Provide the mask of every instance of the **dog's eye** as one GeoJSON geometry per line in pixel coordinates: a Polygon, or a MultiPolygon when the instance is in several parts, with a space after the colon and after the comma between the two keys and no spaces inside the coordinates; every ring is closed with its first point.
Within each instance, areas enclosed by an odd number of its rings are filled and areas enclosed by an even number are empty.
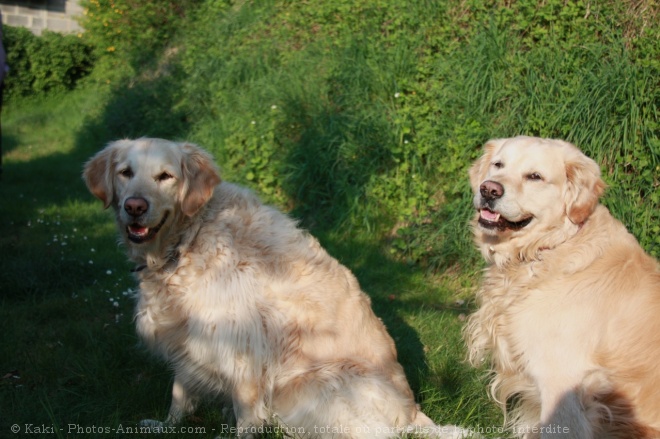
{"type": "Polygon", "coordinates": [[[539,173],[535,172],[533,173],[527,174],[526,177],[527,180],[536,181],[542,181],[543,179],[543,178],[539,173]]]}
{"type": "Polygon", "coordinates": [[[504,167],[504,164],[500,161],[495,161],[497,162],[493,162],[492,164],[495,168],[500,169],[504,167]]]}
{"type": "Polygon", "coordinates": [[[173,178],[173,175],[167,172],[163,172],[157,176],[156,180],[159,181],[164,181],[173,178]]]}
{"type": "Polygon", "coordinates": [[[126,178],[132,178],[133,176],[133,172],[131,168],[126,168],[124,169],[123,169],[118,173],[122,176],[126,178]]]}

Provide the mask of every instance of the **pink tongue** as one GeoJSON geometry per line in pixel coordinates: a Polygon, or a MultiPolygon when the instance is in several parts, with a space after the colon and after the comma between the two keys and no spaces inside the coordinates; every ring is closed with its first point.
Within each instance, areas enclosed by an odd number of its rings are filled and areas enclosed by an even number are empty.
{"type": "Polygon", "coordinates": [[[135,235],[144,235],[148,233],[148,228],[140,226],[135,225],[131,225],[129,228],[130,232],[135,235]]]}
{"type": "Polygon", "coordinates": [[[482,209],[480,213],[482,218],[488,221],[494,222],[499,220],[500,215],[499,214],[486,209],[482,209]]]}

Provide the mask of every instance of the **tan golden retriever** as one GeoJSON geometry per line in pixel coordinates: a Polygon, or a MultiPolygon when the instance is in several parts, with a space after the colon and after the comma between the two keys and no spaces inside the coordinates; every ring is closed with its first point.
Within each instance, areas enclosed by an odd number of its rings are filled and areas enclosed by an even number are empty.
{"type": "MultiPolygon", "coordinates": [[[[136,314],[137,332],[144,343],[172,366],[175,372],[171,406],[166,424],[175,424],[194,409],[197,401],[204,395],[224,396],[232,402],[237,427],[222,433],[235,433],[242,437],[261,432],[266,425],[279,427],[283,433],[296,437],[325,438],[364,438],[396,436],[409,431],[427,432],[445,437],[461,437],[461,429],[450,427],[439,428],[416,407],[413,395],[397,357],[394,343],[350,271],[326,253],[314,238],[297,227],[295,221],[271,207],[262,204],[251,191],[222,181],[210,155],[192,144],[145,138],[113,142],[93,157],[84,168],[84,180],[92,193],[115,211],[117,224],[140,284],[136,314]]],[[[149,420],[146,425],[164,425],[149,420]]]]}
{"type": "Polygon", "coordinates": [[[660,271],[657,262],[645,253],[636,240],[598,201],[605,188],[598,165],[572,145],[564,141],[526,137],[491,140],[485,146],[483,156],[474,163],[469,174],[477,212],[473,225],[476,241],[489,266],[478,295],[479,309],[469,319],[466,331],[470,360],[476,366],[489,359],[493,373],[492,394],[503,407],[514,405],[511,422],[516,436],[526,438],[660,438],[660,271]]]}

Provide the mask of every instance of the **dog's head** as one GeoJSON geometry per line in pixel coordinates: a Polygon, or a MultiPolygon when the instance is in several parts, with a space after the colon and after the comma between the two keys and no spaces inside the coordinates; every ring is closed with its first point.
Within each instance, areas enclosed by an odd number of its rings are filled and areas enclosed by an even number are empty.
{"type": "Polygon", "coordinates": [[[120,231],[129,245],[142,246],[159,241],[161,234],[180,218],[194,216],[212,195],[214,188],[220,181],[219,173],[210,155],[195,145],[184,143],[177,143],[159,139],[142,138],[137,140],[122,140],[111,143],[88,161],[84,167],[83,178],[92,194],[101,200],[106,208],[112,206],[115,210],[120,231]]]}
{"type": "Polygon", "coordinates": [[[547,243],[538,237],[559,230],[577,230],[595,209],[606,186],[601,179],[599,166],[570,143],[559,140],[545,139],[521,136],[513,138],[492,140],[486,143],[483,156],[474,163],[469,172],[471,185],[474,195],[473,202],[477,212],[474,226],[478,241],[492,246],[499,243],[516,240],[522,245],[533,240],[547,243]]]}

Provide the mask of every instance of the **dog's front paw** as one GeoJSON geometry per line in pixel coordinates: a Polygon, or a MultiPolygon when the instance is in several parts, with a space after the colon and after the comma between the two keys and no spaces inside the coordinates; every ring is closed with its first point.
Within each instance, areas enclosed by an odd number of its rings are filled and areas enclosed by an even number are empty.
{"type": "Polygon", "coordinates": [[[422,433],[422,437],[426,437],[438,439],[482,439],[482,436],[472,431],[453,425],[439,425],[432,427],[419,427],[415,430],[409,430],[408,433],[422,433]]]}
{"type": "Polygon", "coordinates": [[[439,428],[441,433],[441,438],[452,439],[482,439],[482,436],[472,431],[456,426],[451,425],[447,425],[439,428]]]}
{"type": "Polygon", "coordinates": [[[157,433],[164,432],[167,425],[166,423],[161,421],[149,419],[144,419],[139,422],[139,426],[144,428],[148,428],[150,433],[157,433]]]}

